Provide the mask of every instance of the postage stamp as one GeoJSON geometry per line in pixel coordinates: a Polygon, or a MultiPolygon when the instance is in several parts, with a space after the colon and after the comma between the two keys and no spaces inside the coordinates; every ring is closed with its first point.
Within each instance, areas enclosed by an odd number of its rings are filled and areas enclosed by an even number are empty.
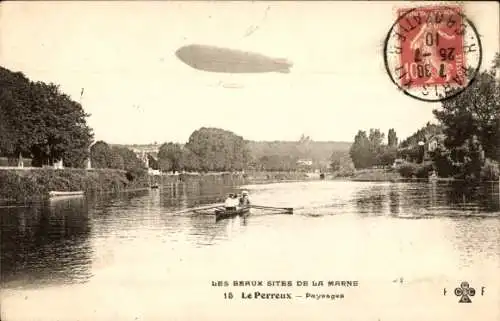
{"type": "Polygon", "coordinates": [[[481,65],[482,57],[482,48],[479,35],[474,25],[464,14],[461,7],[439,6],[427,6],[410,9],[398,9],[398,18],[387,35],[384,45],[384,60],[386,69],[392,81],[406,94],[420,100],[427,101],[440,101],[453,97],[467,88],[474,79],[481,65]]]}

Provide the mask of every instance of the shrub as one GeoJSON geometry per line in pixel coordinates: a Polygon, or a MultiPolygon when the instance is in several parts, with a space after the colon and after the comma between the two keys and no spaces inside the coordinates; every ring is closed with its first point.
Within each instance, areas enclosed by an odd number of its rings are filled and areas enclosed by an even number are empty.
{"type": "Polygon", "coordinates": [[[354,168],[345,167],[340,169],[339,170],[334,172],[335,177],[350,177],[354,176],[355,172],[354,168]]]}
{"type": "Polygon", "coordinates": [[[43,199],[51,190],[66,191],[84,190],[88,193],[113,192],[118,192],[127,189],[141,188],[148,186],[148,180],[146,175],[135,177],[133,181],[127,180],[126,176],[123,171],[111,170],[90,171],[70,169],[59,170],[47,169],[39,169],[35,170],[0,170],[0,200],[29,201],[43,199]]]}
{"type": "Polygon", "coordinates": [[[417,175],[418,167],[416,164],[410,163],[405,163],[398,168],[398,171],[401,176],[405,178],[410,178],[417,175]]]}
{"type": "Polygon", "coordinates": [[[418,178],[428,178],[433,170],[434,168],[432,164],[429,164],[425,165],[417,165],[416,176],[418,178]]]}
{"type": "Polygon", "coordinates": [[[142,178],[146,176],[147,172],[145,169],[141,168],[132,168],[134,169],[129,169],[126,173],[126,178],[131,182],[136,180],[140,178],[142,178]]]}

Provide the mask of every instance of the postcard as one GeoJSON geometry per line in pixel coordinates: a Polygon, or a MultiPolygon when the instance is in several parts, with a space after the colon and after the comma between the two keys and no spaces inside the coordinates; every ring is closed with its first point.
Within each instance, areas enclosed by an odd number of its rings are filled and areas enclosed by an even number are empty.
{"type": "Polygon", "coordinates": [[[5,1],[0,4],[0,258],[1,268],[0,319],[8,321],[290,320],[405,321],[500,320],[500,167],[500,35],[499,6],[497,2],[327,1],[5,1]]]}

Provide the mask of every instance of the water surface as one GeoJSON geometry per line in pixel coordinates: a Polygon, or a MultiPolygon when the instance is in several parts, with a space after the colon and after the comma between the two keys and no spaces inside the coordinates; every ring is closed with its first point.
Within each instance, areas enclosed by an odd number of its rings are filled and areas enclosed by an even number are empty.
{"type": "Polygon", "coordinates": [[[245,186],[254,204],[295,208],[294,216],[253,209],[250,216],[218,221],[209,213],[175,213],[187,207],[221,201],[226,193],[244,188],[196,183],[170,185],[162,189],[91,199],[68,199],[26,207],[0,206],[1,246],[2,320],[199,320],[203,319],[232,320],[277,319],[308,320],[462,320],[469,316],[485,320],[499,320],[500,284],[497,274],[500,267],[500,212],[498,184],[473,187],[447,183],[381,183],[324,181],[245,186]],[[319,287],[213,287],[211,281],[231,281],[235,280],[291,281],[336,280],[357,280],[360,286],[351,288],[319,287]],[[292,292],[293,301],[240,299],[242,292],[292,292]],[[458,298],[451,292],[465,279],[478,291],[471,305],[458,304],[458,298]],[[313,300],[303,298],[306,293],[344,293],[342,300],[313,300]],[[224,299],[224,292],[232,291],[235,296],[232,300],[224,299]]]}

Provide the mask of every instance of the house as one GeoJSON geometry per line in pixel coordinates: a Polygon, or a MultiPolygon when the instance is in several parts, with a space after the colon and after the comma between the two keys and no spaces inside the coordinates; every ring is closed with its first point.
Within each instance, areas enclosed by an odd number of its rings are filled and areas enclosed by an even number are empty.
{"type": "Polygon", "coordinates": [[[446,136],[443,134],[436,134],[438,135],[429,136],[431,137],[427,138],[426,149],[427,152],[432,152],[436,150],[439,146],[443,144],[446,136]]]}
{"type": "Polygon", "coordinates": [[[302,166],[307,166],[309,167],[313,165],[313,161],[309,159],[300,159],[297,161],[297,165],[302,166]]]}
{"type": "Polygon", "coordinates": [[[148,174],[154,176],[160,176],[161,174],[160,170],[155,170],[151,168],[148,168],[148,174]]]}
{"type": "Polygon", "coordinates": [[[405,147],[399,149],[399,153],[405,161],[413,162],[419,159],[425,160],[429,160],[432,155],[431,153],[437,150],[439,147],[444,145],[444,141],[446,137],[444,134],[430,134],[423,137],[422,136],[418,142],[405,147]]]}
{"type": "Polygon", "coordinates": [[[56,169],[62,169],[64,168],[63,164],[63,160],[61,159],[59,160],[54,162],[53,164],[53,168],[56,169]]]}

